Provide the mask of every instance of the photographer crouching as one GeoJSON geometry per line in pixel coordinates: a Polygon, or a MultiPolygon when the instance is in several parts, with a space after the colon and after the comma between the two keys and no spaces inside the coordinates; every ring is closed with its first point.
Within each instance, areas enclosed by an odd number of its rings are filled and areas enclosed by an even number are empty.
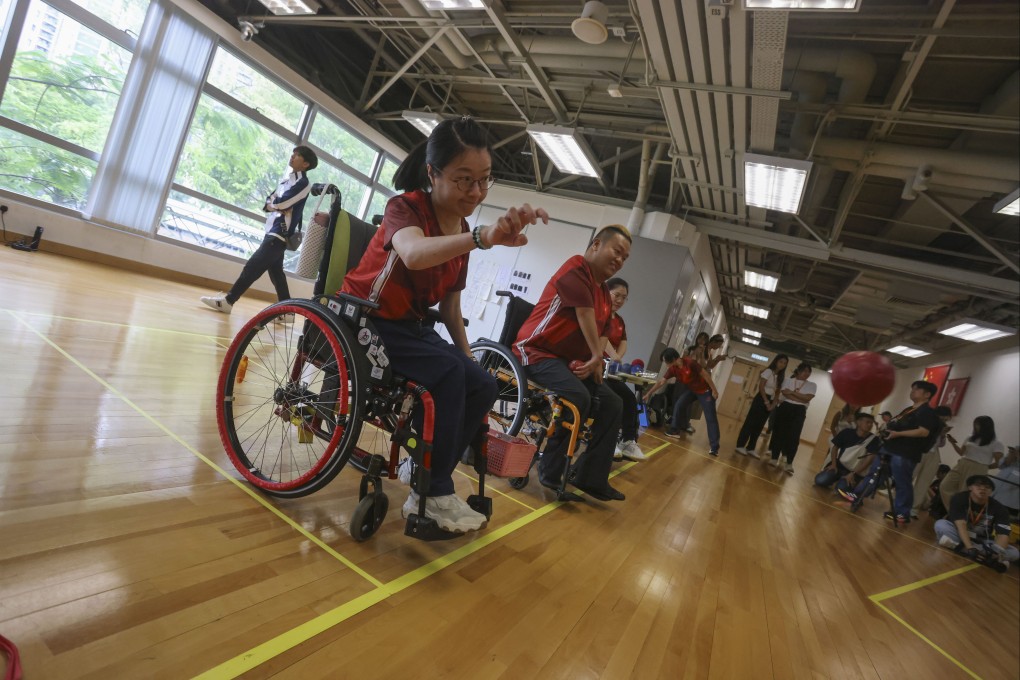
{"type": "Polygon", "coordinates": [[[1020,551],[1014,546],[1009,546],[1010,524],[1009,512],[1002,504],[990,497],[995,488],[992,479],[984,475],[974,475],[966,480],[968,489],[954,495],[950,500],[949,512],[946,518],[937,520],[934,526],[939,545],[952,549],[974,560],[990,557],[1004,569],[1010,562],[1020,560],[1020,551]]]}
{"type": "Polygon", "coordinates": [[[925,381],[915,381],[911,386],[910,397],[912,405],[891,419],[881,433],[883,443],[867,475],[852,492],[840,490],[840,494],[853,503],[866,492],[872,483],[876,489],[882,480],[875,479],[884,458],[888,458],[892,477],[895,483],[894,511],[884,513],[885,519],[894,519],[897,525],[909,524],[913,502],[913,471],[924,453],[929,450],[943,425],[929,402],[937,392],[937,387],[932,383],[925,381]]]}

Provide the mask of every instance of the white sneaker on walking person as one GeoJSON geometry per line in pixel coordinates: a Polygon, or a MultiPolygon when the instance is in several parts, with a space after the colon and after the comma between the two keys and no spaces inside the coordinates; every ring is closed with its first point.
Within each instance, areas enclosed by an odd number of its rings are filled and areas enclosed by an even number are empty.
{"type": "MultiPolygon", "coordinates": [[[[487,523],[487,519],[484,515],[473,510],[465,501],[455,494],[439,496],[429,496],[426,500],[425,516],[434,519],[439,527],[447,531],[459,533],[480,529],[487,523]]],[[[412,490],[402,507],[402,517],[406,517],[413,513],[417,513],[420,499],[419,495],[412,490]]]]}
{"type": "Polygon", "coordinates": [[[635,441],[629,440],[621,444],[620,450],[624,458],[626,458],[632,461],[641,462],[647,460],[647,459],[640,448],[635,441]]]}
{"type": "Polygon", "coordinates": [[[783,465],[783,469],[786,474],[793,475],[794,473],[794,469],[791,463],[787,462],[786,461],[783,465]]]}
{"type": "Polygon", "coordinates": [[[745,447],[739,446],[734,448],[735,452],[741,455],[746,456],[748,455],[748,451],[745,447]]]}
{"type": "Polygon", "coordinates": [[[770,459],[768,462],[769,465],[773,467],[778,468],[780,467],[780,464],[779,459],[770,459]]]}
{"type": "Polygon", "coordinates": [[[752,448],[748,448],[746,449],[745,450],[747,455],[752,458],[756,459],[760,459],[760,456],[756,450],[752,448]]]}
{"type": "Polygon", "coordinates": [[[216,311],[229,315],[232,310],[232,304],[228,302],[224,293],[218,293],[217,295],[211,296],[204,296],[200,297],[200,301],[216,311]]]}

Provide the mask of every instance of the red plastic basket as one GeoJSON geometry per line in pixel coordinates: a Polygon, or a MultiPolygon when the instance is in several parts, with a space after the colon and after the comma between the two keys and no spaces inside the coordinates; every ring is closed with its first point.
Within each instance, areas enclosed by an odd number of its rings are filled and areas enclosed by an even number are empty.
{"type": "Polygon", "coordinates": [[[536,447],[526,440],[490,430],[488,434],[487,461],[487,468],[490,475],[501,477],[525,477],[528,473],[536,447]]]}

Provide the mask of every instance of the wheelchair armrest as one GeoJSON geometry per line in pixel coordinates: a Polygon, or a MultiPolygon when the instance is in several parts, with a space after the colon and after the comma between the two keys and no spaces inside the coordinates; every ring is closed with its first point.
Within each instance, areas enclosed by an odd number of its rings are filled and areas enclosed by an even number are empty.
{"type": "Polygon", "coordinates": [[[372,309],[380,309],[380,304],[365,300],[346,293],[341,292],[336,294],[339,298],[356,305],[368,307],[372,309]]]}
{"type": "MultiPolygon", "coordinates": [[[[426,315],[426,321],[437,323],[442,323],[442,319],[440,314],[438,310],[434,308],[428,308],[426,315]]],[[[469,324],[469,319],[463,319],[463,324],[466,328],[469,324]]]]}

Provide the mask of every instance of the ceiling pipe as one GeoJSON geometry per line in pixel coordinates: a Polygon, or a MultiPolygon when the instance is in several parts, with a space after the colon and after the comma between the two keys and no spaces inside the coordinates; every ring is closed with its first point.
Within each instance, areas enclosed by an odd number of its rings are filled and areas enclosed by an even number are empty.
{"type": "Polygon", "coordinates": [[[653,180],[658,164],[667,149],[665,144],[657,144],[653,157],[651,150],[651,142],[645,139],[642,143],[642,154],[637,195],[626,226],[632,234],[638,233],[642,225],[649,196],[651,192],[653,180]]]}
{"type": "MultiPolygon", "coordinates": [[[[457,69],[467,69],[471,63],[468,58],[468,55],[463,53],[454,44],[449,37],[444,35],[439,38],[435,41],[435,45],[451,63],[457,69]]],[[[418,0],[398,0],[399,4],[409,16],[416,17],[432,17],[434,16],[424,9],[418,0]]],[[[434,29],[427,29],[426,33],[430,32],[434,29]]]]}
{"type": "Polygon", "coordinates": [[[865,141],[839,138],[820,138],[815,145],[816,156],[861,162],[868,154],[869,165],[868,172],[873,171],[870,164],[895,166],[911,171],[898,176],[912,178],[921,162],[931,164],[935,170],[931,183],[941,183],[936,178],[941,174],[940,169],[992,180],[1010,180],[1014,189],[1020,180],[1020,167],[1013,156],[968,153],[959,151],[885,143],[869,143],[865,141]]]}

